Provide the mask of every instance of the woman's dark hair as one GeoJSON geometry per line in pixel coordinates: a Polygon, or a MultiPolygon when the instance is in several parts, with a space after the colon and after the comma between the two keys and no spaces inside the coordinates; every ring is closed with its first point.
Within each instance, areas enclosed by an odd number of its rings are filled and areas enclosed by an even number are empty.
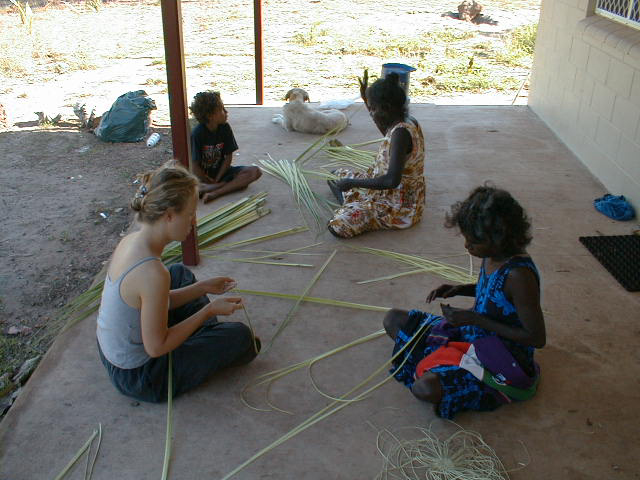
{"type": "Polygon", "coordinates": [[[451,213],[446,215],[445,226],[449,228],[458,227],[463,234],[474,241],[483,243],[487,242],[499,248],[502,253],[509,255],[520,253],[531,242],[530,227],[530,222],[524,210],[516,200],[508,192],[485,183],[485,185],[474,189],[466,200],[454,204],[451,208],[451,213]]]}
{"type": "Polygon", "coordinates": [[[406,93],[399,83],[399,77],[397,73],[393,72],[388,74],[383,78],[379,78],[366,89],[366,97],[369,105],[379,106],[386,111],[391,112],[401,112],[406,115],[407,111],[406,104],[406,93]]]}
{"type": "Polygon", "coordinates": [[[222,104],[220,93],[213,91],[204,91],[196,94],[190,106],[191,111],[199,123],[206,124],[208,120],[208,116],[219,108],[222,104]]]}

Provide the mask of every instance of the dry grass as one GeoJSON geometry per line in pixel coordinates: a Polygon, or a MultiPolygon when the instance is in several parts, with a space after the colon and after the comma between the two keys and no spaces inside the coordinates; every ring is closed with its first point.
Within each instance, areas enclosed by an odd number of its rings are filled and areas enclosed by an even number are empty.
{"type": "Polygon", "coordinates": [[[155,78],[149,78],[145,81],[145,85],[162,85],[166,84],[166,79],[159,78],[153,79],[155,78]]]}
{"type": "MultiPolygon", "coordinates": [[[[516,4],[495,0],[483,2],[486,12],[499,12],[507,19],[496,26],[478,26],[446,17],[452,5],[444,0],[433,0],[428,7],[405,7],[389,0],[381,0],[373,10],[369,1],[354,0],[345,11],[344,0],[328,0],[299,7],[281,0],[275,0],[264,7],[265,100],[278,100],[293,84],[310,89],[313,99],[351,97],[357,94],[356,76],[367,66],[375,73],[384,61],[408,62],[419,69],[411,75],[413,101],[429,101],[432,96],[454,92],[514,89],[529,72],[531,54],[505,45],[501,34],[514,45],[527,35],[508,35],[514,28],[531,22],[532,15],[523,15],[519,7],[533,13],[539,6],[539,0],[522,0],[516,4]],[[462,66],[472,55],[478,68],[460,77],[462,66]],[[434,71],[440,64],[446,74],[438,78],[434,71]],[[435,78],[436,84],[428,81],[429,76],[435,78]]],[[[140,78],[140,86],[149,78],[159,78],[158,71],[164,64],[163,38],[159,2],[150,0],[134,3],[85,1],[76,3],[54,4],[33,11],[32,34],[28,33],[15,10],[0,16],[0,45],[4,53],[0,61],[0,75],[15,81],[43,82],[62,74],[120,64],[140,78]]],[[[228,101],[240,94],[250,98],[254,96],[252,1],[221,0],[215,4],[200,1],[182,4],[188,88],[193,91],[214,87],[222,91],[228,101]],[[228,12],[224,17],[216,14],[221,10],[228,12]]],[[[95,84],[102,78],[97,71],[92,86],[89,81],[75,89],[74,95],[82,95],[82,87],[96,94],[95,84]]],[[[120,93],[131,85],[112,85],[120,93]]]]}
{"type": "Polygon", "coordinates": [[[34,10],[33,24],[31,33],[20,25],[16,14],[9,13],[2,17],[0,24],[0,47],[3,52],[0,62],[0,75],[11,78],[19,77],[44,78],[79,70],[89,70],[97,68],[98,62],[90,48],[89,42],[62,41],[58,37],[58,28],[51,29],[52,25],[48,22],[43,22],[42,18],[47,10],[34,10]]]}

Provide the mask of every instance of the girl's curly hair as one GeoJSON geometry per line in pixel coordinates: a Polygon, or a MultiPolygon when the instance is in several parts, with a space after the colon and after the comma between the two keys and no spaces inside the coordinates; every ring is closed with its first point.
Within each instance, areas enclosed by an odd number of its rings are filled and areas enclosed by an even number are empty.
{"type": "Polygon", "coordinates": [[[518,202],[506,191],[486,183],[471,192],[468,198],[464,201],[455,203],[451,208],[451,213],[446,215],[445,226],[449,228],[458,227],[463,234],[473,240],[481,243],[488,242],[497,247],[506,255],[513,255],[521,252],[531,242],[530,227],[530,222],[524,210],[518,202]]]}
{"type": "Polygon", "coordinates": [[[215,91],[204,91],[196,94],[190,106],[191,111],[199,123],[206,124],[208,120],[208,116],[219,108],[222,104],[220,93],[215,91]]]}

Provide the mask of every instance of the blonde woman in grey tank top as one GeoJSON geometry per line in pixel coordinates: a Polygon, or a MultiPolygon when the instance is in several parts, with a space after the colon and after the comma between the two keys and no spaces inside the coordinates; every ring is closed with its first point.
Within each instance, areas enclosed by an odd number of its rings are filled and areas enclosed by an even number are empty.
{"type": "Polygon", "coordinates": [[[109,266],[97,323],[97,337],[100,356],[116,388],[124,394],[145,401],[165,401],[167,396],[168,353],[172,351],[174,375],[173,390],[175,396],[198,385],[217,370],[233,365],[248,363],[257,355],[250,329],[240,322],[218,322],[217,315],[227,316],[242,308],[242,298],[233,296],[221,296],[210,302],[207,294],[221,295],[235,287],[235,281],[228,277],[217,277],[199,281],[184,265],[176,264],[167,269],[160,259],[163,249],[170,241],[184,241],[195,221],[198,180],[181,167],[163,167],[141,176],[141,186],[130,204],[142,228],[123,238],[115,250],[109,266]]]}

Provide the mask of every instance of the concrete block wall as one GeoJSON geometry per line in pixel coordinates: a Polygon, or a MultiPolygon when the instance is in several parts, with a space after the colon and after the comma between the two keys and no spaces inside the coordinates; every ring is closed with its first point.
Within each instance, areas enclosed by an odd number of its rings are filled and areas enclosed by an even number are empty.
{"type": "Polygon", "coordinates": [[[609,193],[626,195],[640,216],[640,30],[594,14],[594,0],[542,0],[541,13],[531,80],[530,106],[603,184],[609,193]]]}

